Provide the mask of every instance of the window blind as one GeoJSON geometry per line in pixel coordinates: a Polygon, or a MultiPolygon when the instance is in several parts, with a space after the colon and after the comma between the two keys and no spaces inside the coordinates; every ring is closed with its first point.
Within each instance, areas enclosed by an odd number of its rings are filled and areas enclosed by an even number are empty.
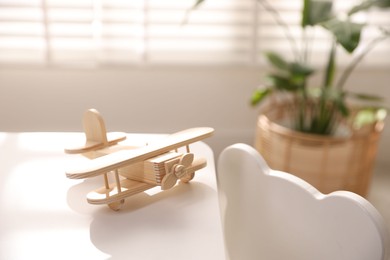
{"type": "Polygon", "coordinates": [[[247,43],[251,41],[251,34],[250,22],[247,17],[253,6],[253,1],[249,0],[219,0],[207,1],[202,7],[195,11],[186,13],[195,2],[192,0],[168,0],[162,1],[158,0],[140,1],[117,1],[103,1],[101,6],[102,16],[102,33],[101,43],[106,52],[105,60],[110,59],[114,62],[132,52],[134,60],[153,64],[180,63],[205,64],[245,62],[250,54],[247,43]],[[118,52],[116,56],[110,56],[114,52],[118,52]]]}
{"type": "MultiPolygon", "coordinates": [[[[196,0],[20,0],[0,0],[0,64],[29,64],[46,66],[57,65],[79,66],[165,64],[235,64],[256,65],[264,63],[263,56],[264,51],[273,50],[291,57],[291,50],[283,32],[270,14],[255,0],[207,0],[196,10],[188,12],[196,0]]],[[[270,2],[279,12],[290,28],[299,48],[303,47],[300,42],[300,20],[301,0],[271,0],[270,2]]],[[[309,46],[314,63],[320,63],[327,55],[328,47],[327,35],[324,31],[318,30],[309,34],[315,41],[309,46]]],[[[390,66],[390,45],[387,41],[379,44],[363,63],[370,65],[390,66]]],[[[389,12],[376,12],[358,18],[364,22],[369,21],[382,26],[390,26],[389,12]]],[[[347,9],[355,0],[335,1],[336,8],[347,9]]],[[[378,33],[374,28],[367,28],[362,38],[372,38],[378,33]]],[[[346,61],[350,57],[340,50],[337,56],[346,61]]]]}

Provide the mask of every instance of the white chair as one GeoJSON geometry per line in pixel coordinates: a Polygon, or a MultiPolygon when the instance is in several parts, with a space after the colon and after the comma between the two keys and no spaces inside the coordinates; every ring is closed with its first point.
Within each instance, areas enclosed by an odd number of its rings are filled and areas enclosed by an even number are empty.
{"type": "Polygon", "coordinates": [[[387,230],[379,213],[368,201],[356,194],[345,191],[337,191],[325,196],[308,183],[297,177],[287,173],[270,169],[256,150],[246,144],[236,144],[225,149],[221,154],[218,161],[217,179],[220,207],[227,258],[231,260],[357,260],[386,260],[389,253],[387,230]]]}

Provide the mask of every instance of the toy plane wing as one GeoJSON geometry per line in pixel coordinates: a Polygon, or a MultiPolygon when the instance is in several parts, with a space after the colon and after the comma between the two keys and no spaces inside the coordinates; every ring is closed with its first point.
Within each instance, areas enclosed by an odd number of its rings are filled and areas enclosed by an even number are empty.
{"type": "Polygon", "coordinates": [[[123,150],[97,158],[88,162],[83,167],[79,167],[76,169],[66,171],[66,176],[71,179],[82,179],[97,176],[122,167],[154,157],[161,154],[190,144],[201,140],[212,135],[215,130],[212,128],[204,127],[202,128],[193,128],[178,132],[170,135],[156,144],[143,147],[133,150],[123,150]]]}
{"type": "Polygon", "coordinates": [[[133,195],[149,189],[155,187],[155,185],[150,184],[138,181],[128,179],[124,179],[120,181],[121,192],[119,192],[118,188],[114,185],[110,185],[110,188],[102,187],[101,188],[91,192],[87,196],[87,201],[91,204],[108,204],[116,202],[126,198],[133,195]]]}
{"type": "Polygon", "coordinates": [[[107,134],[107,141],[105,142],[99,141],[95,141],[87,140],[84,145],[83,145],[72,147],[65,148],[65,152],[69,154],[74,154],[85,153],[91,151],[97,150],[101,148],[103,148],[107,146],[111,146],[116,144],[126,139],[126,134],[122,132],[110,132],[108,133],[107,134]]]}

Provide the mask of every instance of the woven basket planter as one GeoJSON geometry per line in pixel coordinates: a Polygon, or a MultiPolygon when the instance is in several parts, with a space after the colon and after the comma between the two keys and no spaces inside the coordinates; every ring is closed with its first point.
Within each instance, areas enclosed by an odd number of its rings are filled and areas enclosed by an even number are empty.
{"type": "Polygon", "coordinates": [[[383,128],[383,122],[379,122],[374,125],[365,127],[366,128],[351,133],[348,137],[331,137],[301,133],[290,129],[277,123],[287,116],[285,106],[277,105],[265,110],[259,117],[257,125],[255,145],[256,149],[260,152],[271,168],[291,173],[305,180],[314,186],[323,193],[328,193],[338,190],[346,190],[354,192],[362,196],[366,196],[369,188],[376,156],[378,143],[381,132],[383,128]]]}

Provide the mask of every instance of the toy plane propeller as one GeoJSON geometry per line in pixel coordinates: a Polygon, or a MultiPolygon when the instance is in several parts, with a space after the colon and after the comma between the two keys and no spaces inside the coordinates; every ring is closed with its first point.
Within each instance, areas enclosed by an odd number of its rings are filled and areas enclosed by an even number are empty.
{"type": "Polygon", "coordinates": [[[71,179],[83,179],[103,175],[104,186],[87,194],[87,201],[92,204],[107,204],[112,210],[119,210],[124,203],[125,198],[159,185],[163,191],[172,188],[180,180],[183,182],[189,182],[194,176],[195,171],[203,168],[208,164],[204,158],[195,158],[194,154],[190,152],[189,144],[199,141],[212,135],[215,129],[206,127],[189,129],[172,134],[157,143],[134,148],[135,147],[122,146],[119,142],[125,139],[125,133],[106,133],[103,119],[96,110],[88,110],[84,115],[83,121],[86,138],[86,144],[73,148],[68,148],[64,151],[71,154],[80,153],[91,159],[84,165],[66,171],[66,176],[71,179]],[[115,177],[115,183],[109,184],[108,177],[108,173],[113,173],[115,177]],[[180,147],[186,147],[185,152],[177,152],[180,147]]]}

